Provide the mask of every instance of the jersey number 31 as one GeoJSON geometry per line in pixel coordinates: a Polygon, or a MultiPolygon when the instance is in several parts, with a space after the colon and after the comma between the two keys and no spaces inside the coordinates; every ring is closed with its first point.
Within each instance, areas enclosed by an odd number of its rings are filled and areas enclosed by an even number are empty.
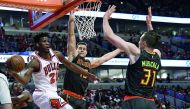
{"type": "Polygon", "coordinates": [[[144,74],[144,78],[142,78],[140,84],[144,86],[149,86],[153,87],[155,81],[156,75],[156,71],[151,69],[143,69],[144,74]]]}

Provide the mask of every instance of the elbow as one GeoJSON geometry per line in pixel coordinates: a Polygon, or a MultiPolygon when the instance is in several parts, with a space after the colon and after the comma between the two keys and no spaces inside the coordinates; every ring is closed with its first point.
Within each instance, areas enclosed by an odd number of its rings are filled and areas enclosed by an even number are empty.
{"type": "Polygon", "coordinates": [[[104,31],[104,36],[106,39],[109,38],[109,34],[105,29],[104,31]]]}
{"type": "Polygon", "coordinates": [[[107,32],[104,26],[103,27],[103,32],[105,39],[107,36],[107,32]]]}
{"type": "Polygon", "coordinates": [[[104,37],[106,40],[110,41],[114,38],[111,37],[114,36],[114,33],[110,33],[112,32],[108,33],[104,33],[104,37]]]}

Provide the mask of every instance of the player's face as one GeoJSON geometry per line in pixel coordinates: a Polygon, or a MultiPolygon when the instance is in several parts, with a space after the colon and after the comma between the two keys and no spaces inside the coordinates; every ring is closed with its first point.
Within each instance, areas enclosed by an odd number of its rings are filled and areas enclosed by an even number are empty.
{"type": "Polygon", "coordinates": [[[18,83],[15,83],[13,87],[14,92],[17,93],[21,93],[23,91],[23,87],[22,84],[18,83]]]}
{"type": "Polygon", "coordinates": [[[39,42],[39,47],[38,47],[40,50],[41,51],[49,53],[50,44],[48,38],[49,37],[42,37],[39,42]]]}
{"type": "Polygon", "coordinates": [[[87,47],[88,46],[84,45],[80,44],[82,45],[78,45],[77,50],[78,54],[82,57],[86,57],[87,53],[87,47]]]}
{"type": "Polygon", "coordinates": [[[145,47],[145,41],[143,40],[144,34],[140,37],[139,43],[139,47],[140,49],[144,49],[145,47]]]}

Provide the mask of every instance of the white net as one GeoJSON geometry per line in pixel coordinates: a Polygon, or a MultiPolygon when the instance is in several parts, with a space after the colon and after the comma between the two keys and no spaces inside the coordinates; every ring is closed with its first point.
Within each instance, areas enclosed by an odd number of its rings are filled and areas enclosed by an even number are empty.
{"type": "Polygon", "coordinates": [[[80,9],[76,12],[75,13],[75,22],[79,35],[79,37],[81,40],[85,38],[88,39],[92,38],[96,36],[96,33],[94,29],[94,23],[97,15],[100,10],[101,4],[100,2],[87,2],[83,4],[81,4],[78,8],[80,9]]]}

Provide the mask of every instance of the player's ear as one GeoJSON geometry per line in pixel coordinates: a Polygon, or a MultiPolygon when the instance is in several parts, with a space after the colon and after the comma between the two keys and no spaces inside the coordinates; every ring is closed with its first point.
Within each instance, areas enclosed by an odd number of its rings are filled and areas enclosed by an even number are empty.
{"type": "Polygon", "coordinates": [[[146,46],[147,46],[147,42],[145,41],[143,41],[143,45],[146,46]]]}

